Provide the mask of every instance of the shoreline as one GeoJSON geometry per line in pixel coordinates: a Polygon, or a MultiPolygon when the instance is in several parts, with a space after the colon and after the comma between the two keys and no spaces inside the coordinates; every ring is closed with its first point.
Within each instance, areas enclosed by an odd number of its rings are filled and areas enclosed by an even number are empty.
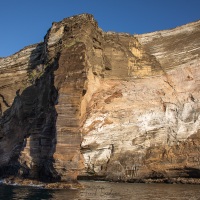
{"type": "Polygon", "coordinates": [[[14,177],[16,178],[8,178],[2,179],[0,184],[6,185],[21,186],[27,187],[25,186],[32,187],[37,187],[43,189],[84,189],[83,185],[78,182],[79,181],[75,182],[42,182],[37,180],[27,179],[18,178],[14,177]]]}
{"type": "Polygon", "coordinates": [[[200,185],[200,178],[172,178],[152,179],[154,178],[146,179],[135,179],[124,181],[123,180],[115,181],[111,180],[94,178],[80,179],[78,181],[74,182],[53,182],[47,183],[36,180],[27,179],[15,178],[17,177],[13,178],[6,178],[1,180],[0,185],[6,185],[30,187],[37,187],[43,189],[85,189],[84,185],[80,183],[82,182],[80,181],[102,181],[114,183],[129,183],[158,184],[185,184],[196,185],[200,185]]]}
{"type": "Polygon", "coordinates": [[[152,184],[150,183],[159,184],[159,183],[166,184],[187,184],[200,185],[200,178],[169,178],[155,179],[151,178],[149,179],[133,180],[132,180],[126,182],[133,183],[139,183],[152,184]]]}
{"type": "Polygon", "coordinates": [[[78,176],[78,181],[101,181],[112,182],[129,183],[143,183],[147,184],[154,183],[173,184],[191,184],[200,185],[200,178],[192,178],[179,177],[173,178],[169,177],[157,178],[139,178],[135,179],[119,180],[106,179],[105,177],[101,176],[80,176],[79,178],[78,176]]]}

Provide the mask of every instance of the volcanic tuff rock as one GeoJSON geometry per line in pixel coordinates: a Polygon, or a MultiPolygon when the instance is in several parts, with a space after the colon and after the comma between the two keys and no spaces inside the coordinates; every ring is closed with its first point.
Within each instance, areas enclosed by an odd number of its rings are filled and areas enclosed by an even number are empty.
{"type": "Polygon", "coordinates": [[[68,18],[60,22],[53,23],[42,43],[26,47],[12,56],[0,59],[0,176],[14,175],[48,181],[59,180],[63,181],[76,179],[78,175],[82,176],[103,177],[110,180],[131,180],[143,178],[190,177],[200,177],[200,78],[200,21],[170,30],[157,32],[135,36],[123,33],[104,32],[100,29],[92,16],[88,14],[84,14],[68,18]]]}

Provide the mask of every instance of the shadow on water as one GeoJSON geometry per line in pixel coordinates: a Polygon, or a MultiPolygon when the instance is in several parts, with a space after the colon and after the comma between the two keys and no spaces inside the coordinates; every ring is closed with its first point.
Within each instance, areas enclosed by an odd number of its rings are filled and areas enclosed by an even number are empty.
{"type": "Polygon", "coordinates": [[[51,190],[34,187],[27,187],[0,185],[0,199],[3,200],[65,200],[67,199],[74,200],[81,196],[80,195],[81,191],[79,190],[51,190]]]}
{"type": "Polygon", "coordinates": [[[37,188],[29,187],[10,186],[9,186],[0,186],[0,199],[3,200],[39,200],[43,199],[44,200],[49,199],[53,199],[53,195],[54,191],[52,190],[45,190],[37,188]]]}

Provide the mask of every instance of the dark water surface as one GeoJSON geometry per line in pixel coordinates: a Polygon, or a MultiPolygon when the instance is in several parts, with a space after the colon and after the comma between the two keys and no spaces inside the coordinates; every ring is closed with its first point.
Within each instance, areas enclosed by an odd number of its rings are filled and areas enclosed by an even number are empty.
{"type": "Polygon", "coordinates": [[[196,185],[162,184],[142,184],[120,183],[96,182],[92,182],[80,181],[85,187],[85,189],[71,190],[52,190],[42,189],[34,187],[28,187],[10,186],[0,185],[0,200],[62,200],[200,200],[200,185],[196,185]]]}

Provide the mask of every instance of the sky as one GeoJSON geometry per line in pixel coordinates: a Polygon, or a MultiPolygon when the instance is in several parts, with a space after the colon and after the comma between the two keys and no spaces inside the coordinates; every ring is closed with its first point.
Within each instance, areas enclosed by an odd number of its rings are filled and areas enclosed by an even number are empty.
{"type": "Polygon", "coordinates": [[[138,34],[174,28],[187,23],[200,20],[200,0],[0,0],[0,57],[5,57],[13,54],[26,46],[37,43],[42,41],[47,31],[51,26],[53,22],[57,22],[63,19],[77,14],[88,13],[93,14],[95,19],[98,21],[99,27],[106,31],[124,32],[132,34],[138,34]]]}

